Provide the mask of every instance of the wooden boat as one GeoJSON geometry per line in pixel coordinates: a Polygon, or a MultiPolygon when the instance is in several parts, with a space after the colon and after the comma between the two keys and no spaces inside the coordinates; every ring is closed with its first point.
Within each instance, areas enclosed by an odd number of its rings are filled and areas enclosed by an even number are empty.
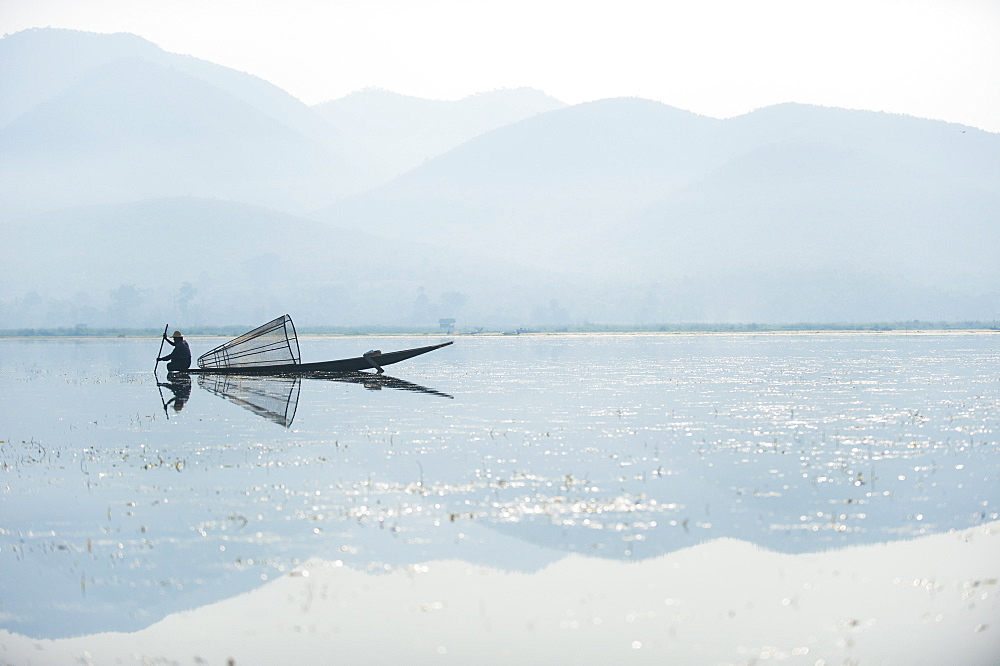
{"type": "Polygon", "coordinates": [[[188,374],[207,375],[233,375],[256,376],[294,375],[299,376],[321,373],[347,373],[375,369],[381,375],[383,366],[390,365],[451,345],[452,341],[416,348],[383,353],[379,350],[372,350],[358,357],[329,361],[302,363],[296,331],[290,316],[286,314],[262,325],[203,354],[198,359],[198,367],[183,371],[188,374]]]}
{"type": "Polygon", "coordinates": [[[453,341],[422,347],[344,359],[306,363],[285,363],[262,365],[240,365],[224,367],[208,367],[192,368],[186,372],[202,375],[232,374],[247,375],[293,375],[317,373],[342,373],[373,369],[390,365],[451,345],[453,341]]]}

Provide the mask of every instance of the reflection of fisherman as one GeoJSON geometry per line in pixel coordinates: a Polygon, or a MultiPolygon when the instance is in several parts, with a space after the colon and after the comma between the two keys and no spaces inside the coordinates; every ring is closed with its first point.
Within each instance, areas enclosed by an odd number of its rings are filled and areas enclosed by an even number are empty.
{"type": "Polygon", "coordinates": [[[186,371],[190,368],[191,360],[191,352],[188,344],[179,331],[174,331],[172,340],[164,335],[164,340],[174,347],[173,351],[168,355],[157,359],[160,361],[168,361],[167,371],[186,371]]]}
{"type": "Polygon", "coordinates": [[[158,383],[158,386],[167,388],[175,395],[164,404],[164,409],[172,405],[175,412],[180,412],[189,398],[192,390],[192,384],[190,375],[177,373],[178,374],[168,374],[168,383],[158,383]]]}

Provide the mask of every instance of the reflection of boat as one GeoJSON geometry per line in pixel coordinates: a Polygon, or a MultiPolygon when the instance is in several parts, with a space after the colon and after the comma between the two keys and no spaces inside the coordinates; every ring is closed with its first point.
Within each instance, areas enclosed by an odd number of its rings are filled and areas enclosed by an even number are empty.
{"type": "Polygon", "coordinates": [[[429,394],[453,399],[452,395],[390,376],[363,372],[350,372],[346,373],[313,373],[305,374],[305,378],[361,384],[368,390],[380,390],[384,388],[395,389],[429,394]]]}
{"type": "Polygon", "coordinates": [[[291,426],[297,407],[300,390],[300,378],[275,376],[263,378],[250,376],[231,375],[200,376],[198,382],[201,388],[227,399],[234,403],[286,428],[291,426]]]}
{"type": "Polygon", "coordinates": [[[453,398],[448,394],[393,377],[362,372],[343,373],[310,373],[291,375],[266,375],[212,374],[200,376],[198,382],[200,387],[286,428],[290,427],[295,416],[301,389],[301,378],[361,384],[368,390],[395,389],[453,398]]]}
{"type": "Polygon", "coordinates": [[[298,375],[304,373],[327,372],[355,372],[368,369],[376,369],[381,374],[383,366],[393,364],[453,344],[452,341],[423,347],[384,353],[379,350],[373,350],[357,357],[321,362],[301,363],[296,333],[290,317],[286,314],[228,342],[202,355],[198,360],[199,368],[189,372],[200,374],[278,375],[298,375]]]}

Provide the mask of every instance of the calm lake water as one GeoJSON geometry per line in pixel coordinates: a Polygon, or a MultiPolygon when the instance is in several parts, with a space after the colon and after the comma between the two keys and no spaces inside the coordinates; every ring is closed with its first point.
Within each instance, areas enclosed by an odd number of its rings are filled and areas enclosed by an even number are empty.
{"type": "MultiPolygon", "coordinates": [[[[1000,335],[986,333],[912,334],[746,334],[457,336],[451,346],[386,369],[386,379],[367,374],[302,380],[173,381],[152,372],[159,342],[152,339],[0,339],[0,660],[57,663],[63,658],[121,663],[160,658],[185,663],[274,663],[266,645],[314,664],[411,658],[418,663],[532,662],[750,662],[773,657],[803,663],[864,662],[906,654],[938,658],[919,639],[950,641],[947,655],[985,664],[1000,654],[998,515],[1000,498],[1000,335]],[[193,652],[178,652],[177,632],[189,636],[193,652]],[[917,593],[918,617],[899,616],[917,593]],[[773,613],[797,611],[795,627],[773,613]]],[[[303,362],[434,344],[437,337],[342,338],[304,336],[303,362]]],[[[192,337],[195,356],[224,340],[192,337]]]]}

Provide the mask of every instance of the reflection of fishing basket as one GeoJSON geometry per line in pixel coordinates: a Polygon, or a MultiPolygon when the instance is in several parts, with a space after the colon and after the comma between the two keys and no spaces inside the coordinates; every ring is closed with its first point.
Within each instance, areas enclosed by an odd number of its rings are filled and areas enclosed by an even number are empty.
{"type": "Polygon", "coordinates": [[[276,376],[245,376],[222,374],[224,375],[201,375],[198,380],[200,386],[209,392],[224,398],[267,419],[272,422],[287,428],[291,426],[294,419],[299,398],[301,381],[300,377],[276,376]]]}

